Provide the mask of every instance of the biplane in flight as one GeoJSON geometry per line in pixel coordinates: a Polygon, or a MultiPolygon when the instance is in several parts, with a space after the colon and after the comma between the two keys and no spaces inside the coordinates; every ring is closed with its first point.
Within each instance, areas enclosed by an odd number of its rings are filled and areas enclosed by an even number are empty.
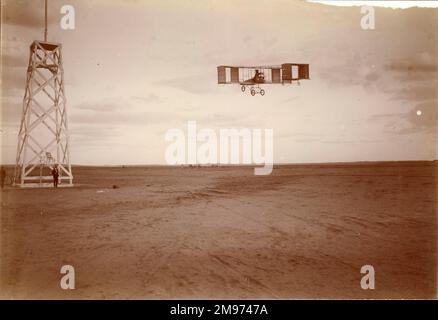
{"type": "Polygon", "coordinates": [[[247,87],[249,87],[251,96],[255,96],[256,94],[265,95],[265,90],[260,86],[266,84],[290,84],[296,81],[299,86],[301,80],[309,79],[309,64],[284,63],[284,64],[276,66],[217,66],[218,84],[240,84],[242,93],[246,91],[247,87]]]}

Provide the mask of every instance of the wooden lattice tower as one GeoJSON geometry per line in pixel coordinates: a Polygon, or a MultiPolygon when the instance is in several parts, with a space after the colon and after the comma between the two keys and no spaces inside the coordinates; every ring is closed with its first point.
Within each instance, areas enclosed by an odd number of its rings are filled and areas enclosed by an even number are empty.
{"type": "Polygon", "coordinates": [[[42,185],[43,181],[49,182],[54,178],[49,174],[54,164],[58,166],[60,183],[67,183],[71,185],[73,178],[70,161],[69,138],[65,93],[64,88],[63,69],[61,49],[61,44],[44,41],[34,41],[31,45],[26,84],[21,122],[18,139],[14,184],[18,186],[42,185]],[[46,162],[48,156],[52,161],[46,162]],[[41,170],[42,165],[46,168],[41,170]]]}

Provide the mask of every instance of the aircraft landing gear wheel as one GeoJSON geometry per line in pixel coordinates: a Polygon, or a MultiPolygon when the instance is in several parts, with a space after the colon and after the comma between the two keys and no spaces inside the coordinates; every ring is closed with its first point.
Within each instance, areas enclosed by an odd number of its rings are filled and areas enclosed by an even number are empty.
{"type": "Polygon", "coordinates": [[[241,87],[241,91],[244,92],[245,92],[246,88],[243,84],[241,87]]]}
{"type": "Polygon", "coordinates": [[[264,89],[261,89],[260,92],[261,95],[263,96],[265,93],[264,89]]]}
{"type": "Polygon", "coordinates": [[[252,88],[250,92],[253,97],[256,93],[257,92],[253,89],[252,88]]]}

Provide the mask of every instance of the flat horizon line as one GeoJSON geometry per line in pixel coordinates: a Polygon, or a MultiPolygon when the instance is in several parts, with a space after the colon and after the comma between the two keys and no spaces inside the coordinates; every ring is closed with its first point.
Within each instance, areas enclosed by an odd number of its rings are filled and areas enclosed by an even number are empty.
{"type": "MultiPolygon", "coordinates": [[[[71,167],[240,167],[262,167],[266,164],[180,164],[176,165],[160,164],[72,164],[71,167]]],[[[426,162],[434,162],[438,161],[438,159],[431,160],[370,160],[350,161],[342,162],[344,161],[324,162],[314,162],[278,163],[274,163],[273,166],[303,165],[346,165],[350,164],[354,165],[378,163],[403,163],[426,162]]],[[[1,166],[15,166],[15,164],[1,164],[1,166]]]]}

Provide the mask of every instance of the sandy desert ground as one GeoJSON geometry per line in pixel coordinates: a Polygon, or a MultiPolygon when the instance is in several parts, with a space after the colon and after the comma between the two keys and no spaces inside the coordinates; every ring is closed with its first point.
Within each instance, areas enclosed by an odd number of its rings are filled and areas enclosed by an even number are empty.
{"type": "Polygon", "coordinates": [[[165,167],[74,167],[76,187],[70,188],[17,189],[7,188],[1,194],[1,279],[0,297],[5,298],[133,298],[436,298],[437,246],[437,162],[402,162],[325,165],[292,165],[276,166],[271,176],[254,176],[252,167],[173,168],[165,167]],[[62,290],[59,286],[61,265],[74,265],[76,273],[76,290],[62,290]],[[374,265],[376,273],[376,290],[362,290],[360,286],[360,267],[366,264],[374,265]]]}

